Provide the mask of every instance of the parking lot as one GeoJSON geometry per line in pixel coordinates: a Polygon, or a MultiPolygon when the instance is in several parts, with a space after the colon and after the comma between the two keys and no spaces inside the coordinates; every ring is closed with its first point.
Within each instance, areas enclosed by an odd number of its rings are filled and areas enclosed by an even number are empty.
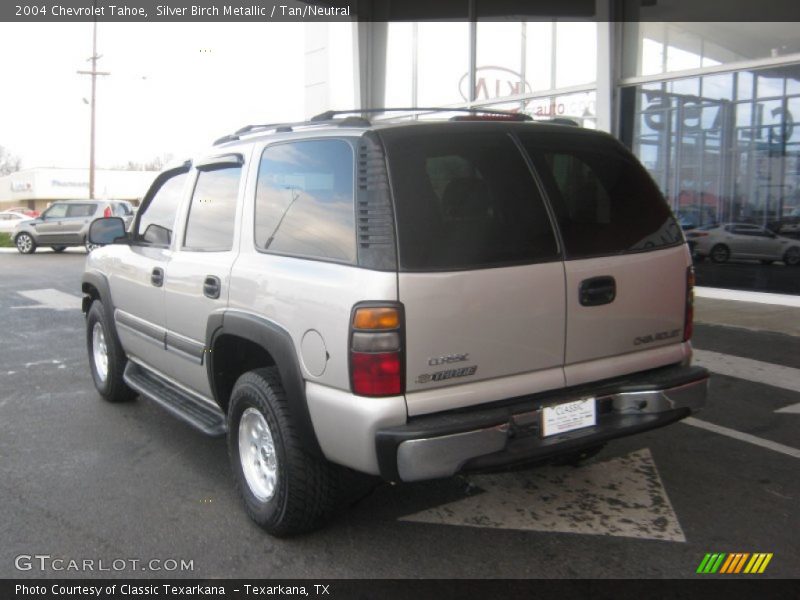
{"type": "Polygon", "coordinates": [[[43,555],[70,560],[191,561],[191,569],[168,573],[134,564],[101,575],[278,578],[495,578],[565,577],[692,578],[706,553],[773,553],[764,574],[726,577],[800,577],[800,510],[800,338],[781,333],[697,323],[694,337],[698,361],[714,371],[707,410],[685,422],[612,443],[583,466],[550,466],[498,474],[467,475],[448,480],[394,486],[382,485],[322,531],[285,541],[268,537],[247,518],[233,489],[224,440],[206,438],[144,399],[124,406],[103,403],[94,391],[87,363],[79,281],[85,256],[82,250],[56,254],[45,250],[30,256],[0,253],[0,309],[4,315],[0,366],[0,502],[4,517],[0,522],[0,577],[88,576],[92,573],[16,568],[19,555],[43,555]]]}

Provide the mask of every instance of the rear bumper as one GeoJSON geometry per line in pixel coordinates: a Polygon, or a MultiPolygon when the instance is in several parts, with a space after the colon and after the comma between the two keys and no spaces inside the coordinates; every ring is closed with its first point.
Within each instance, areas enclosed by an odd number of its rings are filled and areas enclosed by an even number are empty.
{"type": "Polygon", "coordinates": [[[395,481],[414,481],[451,476],[459,471],[490,468],[538,460],[660,427],[680,420],[700,409],[705,403],[709,376],[707,370],[699,367],[672,366],[576,388],[497,403],[490,407],[448,412],[412,419],[407,424],[378,430],[375,435],[379,472],[384,479],[395,481]],[[597,425],[545,438],[540,433],[542,407],[590,396],[596,398],[597,425]]]}

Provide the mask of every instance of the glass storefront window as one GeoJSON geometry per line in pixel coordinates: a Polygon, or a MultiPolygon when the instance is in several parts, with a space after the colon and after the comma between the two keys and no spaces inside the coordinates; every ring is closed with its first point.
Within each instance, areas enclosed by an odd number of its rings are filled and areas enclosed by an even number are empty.
{"type": "Polygon", "coordinates": [[[521,94],[525,91],[522,86],[521,62],[522,54],[522,29],[520,23],[495,22],[478,22],[477,27],[476,56],[476,100],[484,100],[521,94]]]}
{"type": "Polygon", "coordinates": [[[596,95],[595,91],[565,95],[542,97],[523,101],[524,106],[523,111],[536,119],[542,119],[565,118],[573,120],[581,126],[592,129],[596,129],[596,95]]]}
{"type": "Polygon", "coordinates": [[[417,26],[417,106],[433,106],[463,102],[460,90],[468,76],[464,77],[469,72],[469,23],[420,22],[417,26]]]}
{"type": "Polygon", "coordinates": [[[672,205],[686,228],[731,221],[753,223],[783,234],[793,232],[790,215],[800,207],[800,128],[795,126],[795,120],[800,114],[800,66],[794,65],[747,72],[716,74],[673,81],[623,88],[623,105],[635,105],[633,112],[623,115],[623,131],[628,132],[629,139],[623,139],[640,158],[672,205]],[[754,99],[751,91],[758,90],[754,99]]]}
{"type": "Polygon", "coordinates": [[[757,22],[713,22],[671,23],[648,21],[644,22],[626,22],[623,27],[623,77],[634,77],[676,72],[749,60],[783,56],[800,52],[800,38],[797,34],[797,23],[757,22]]]}
{"type": "Polygon", "coordinates": [[[413,23],[391,22],[388,24],[387,41],[385,107],[413,107],[412,87],[413,69],[413,46],[414,42],[413,31],[413,23]]]}
{"type": "Polygon", "coordinates": [[[546,22],[527,22],[525,26],[525,45],[526,51],[525,78],[532,92],[548,90],[554,88],[553,75],[553,37],[554,23],[546,22]]]}
{"type": "Polygon", "coordinates": [[[590,22],[558,22],[556,26],[556,52],[555,87],[559,88],[596,82],[597,54],[597,24],[590,22]]]}

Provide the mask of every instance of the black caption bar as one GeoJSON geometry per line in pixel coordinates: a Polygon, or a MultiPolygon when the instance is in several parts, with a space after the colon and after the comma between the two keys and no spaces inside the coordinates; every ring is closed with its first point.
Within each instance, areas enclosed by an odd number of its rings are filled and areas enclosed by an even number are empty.
{"type": "Polygon", "coordinates": [[[796,0],[762,0],[758,2],[747,0],[673,0],[667,2],[652,0],[613,0],[598,3],[593,0],[226,0],[3,0],[0,4],[0,21],[40,22],[101,21],[137,22],[270,21],[453,21],[484,20],[488,21],[568,19],[590,21],[720,21],[771,22],[800,21],[800,3],[796,0]],[[602,13],[598,12],[597,6],[602,6],[602,13]]]}
{"type": "Polygon", "coordinates": [[[704,580],[546,580],[295,580],[108,580],[71,579],[67,580],[5,580],[0,583],[0,596],[5,600],[80,600],[91,599],[112,600],[142,598],[170,600],[182,598],[197,598],[245,600],[273,598],[342,600],[351,599],[374,599],[455,600],[503,598],[509,600],[520,598],[569,600],[573,598],[590,598],[594,600],[637,598],[659,599],[724,597],[728,600],[750,600],[761,596],[776,600],[795,598],[796,582],[789,580],[752,579],[735,581],[722,579],[704,580]]]}

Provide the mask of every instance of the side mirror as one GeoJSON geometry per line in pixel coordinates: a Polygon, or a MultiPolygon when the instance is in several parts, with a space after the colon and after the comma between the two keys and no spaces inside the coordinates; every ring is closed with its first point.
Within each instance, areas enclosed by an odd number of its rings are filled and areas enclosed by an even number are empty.
{"type": "Polygon", "coordinates": [[[90,244],[106,245],[121,242],[127,242],[127,235],[123,219],[119,217],[108,217],[96,219],[91,223],[88,236],[90,244]]]}

